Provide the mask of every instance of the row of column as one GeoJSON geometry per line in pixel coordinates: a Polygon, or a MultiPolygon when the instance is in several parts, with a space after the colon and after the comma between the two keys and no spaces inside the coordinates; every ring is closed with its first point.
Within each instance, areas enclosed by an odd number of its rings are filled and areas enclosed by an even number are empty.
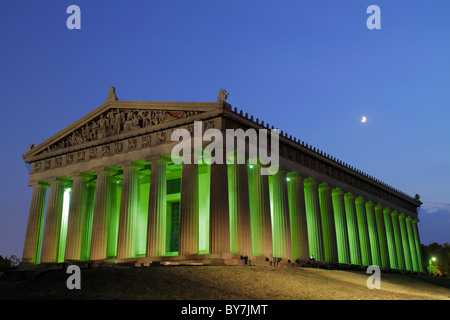
{"type": "MultiPolygon", "coordinates": [[[[307,260],[312,256],[318,261],[369,266],[373,264],[388,268],[416,271],[423,271],[417,225],[417,220],[356,196],[310,178],[305,178],[296,172],[287,172],[282,168],[270,178],[260,174],[261,164],[249,165],[235,163],[230,165],[212,164],[210,172],[209,249],[211,254],[229,253],[245,256],[307,260]]],[[[48,183],[43,182],[34,184],[23,257],[23,262],[40,263],[57,262],[62,249],[65,260],[99,260],[114,256],[118,258],[130,258],[135,256],[135,238],[139,193],[139,170],[143,167],[134,163],[124,167],[120,205],[120,210],[115,210],[116,194],[113,177],[118,171],[106,168],[98,172],[96,181],[92,181],[89,175],[81,174],[72,178],[72,198],[70,204],[66,247],[62,248],[60,236],[65,181],[56,179],[48,183]],[[50,191],[41,253],[41,236],[43,228],[46,190],[49,186],[50,191]],[[117,248],[107,247],[112,243],[117,243],[117,248]],[[118,226],[112,225],[111,221],[118,221],[118,226]]],[[[151,173],[148,216],[146,256],[151,257],[164,256],[166,251],[166,161],[161,158],[151,161],[151,173]]],[[[199,192],[198,165],[183,163],[181,185],[179,256],[197,254],[199,237],[199,192]]]]}

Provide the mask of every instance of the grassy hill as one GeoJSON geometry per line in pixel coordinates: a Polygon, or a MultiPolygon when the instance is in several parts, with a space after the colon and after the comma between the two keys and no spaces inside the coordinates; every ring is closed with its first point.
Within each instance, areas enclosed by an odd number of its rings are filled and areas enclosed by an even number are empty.
{"type": "Polygon", "coordinates": [[[387,273],[381,273],[381,289],[368,290],[366,283],[369,275],[363,272],[302,268],[247,267],[232,266],[162,266],[145,268],[115,267],[88,269],[81,269],[81,290],[68,290],[65,283],[69,275],[63,270],[45,271],[31,280],[20,280],[19,274],[10,273],[0,278],[0,299],[80,299],[99,300],[118,299],[122,300],[131,299],[171,300],[175,299],[204,300],[332,300],[336,299],[351,300],[359,299],[372,300],[400,299],[404,300],[418,299],[420,300],[450,300],[450,279],[387,273]]]}

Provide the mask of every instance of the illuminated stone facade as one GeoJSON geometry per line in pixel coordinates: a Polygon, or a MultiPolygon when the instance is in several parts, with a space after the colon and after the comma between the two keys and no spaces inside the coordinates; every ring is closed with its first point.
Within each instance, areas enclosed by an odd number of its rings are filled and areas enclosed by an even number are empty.
{"type": "Polygon", "coordinates": [[[279,137],[280,170],[274,175],[260,175],[261,164],[194,164],[173,164],[170,154],[177,141],[171,141],[172,132],[180,127],[194,133],[194,121],[202,121],[203,133],[208,129],[268,129],[269,125],[232,108],[226,101],[226,91],[221,91],[217,103],[119,101],[112,87],[105,103],[84,117],[36,147],[31,146],[22,158],[31,165],[29,184],[33,189],[23,256],[23,261],[32,264],[70,262],[102,263],[169,264],[304,265],[312,258],[323,263],[367,266],[376,265],[386,268],[419,272],[424,272],[420,247],[417,209],[421,204],[418,196],[411,197],[352,167],[282,132],[279,137]]]}

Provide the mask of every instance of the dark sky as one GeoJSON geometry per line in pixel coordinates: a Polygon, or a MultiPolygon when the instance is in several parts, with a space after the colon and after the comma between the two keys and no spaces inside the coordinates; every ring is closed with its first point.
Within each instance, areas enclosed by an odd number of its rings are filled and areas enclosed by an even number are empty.
{"type": "Polygon", "coordinates": [[[31,195],[27,169],[21,157],[30,143],[38,144],[71,124],[103,103],[107,96],[109,86],[113,85],[120,100],[172,101],[215,101],[220,87],[229,91],[229,103],[411,195],[418,193],[424,203],[419,214],[419,229],[423,243],[450,242],[450,35],[450,1],[382,1],[378,0],[314,1],[189,0],[177,1],[62,1],[0,0],[0,92],[2,116],[0,120],[1,149],[0,220],[0,255],[22,254],[31,195]],[[381,30],[370,30],[366,27],[367,7],[376,3],[381,9],[381,30]],[[68,30],[66,8],[73,3],[81,7],[81,30],[68,30]],[[362,116],[367,116],[367,123],[359,122],[362,116]]]}

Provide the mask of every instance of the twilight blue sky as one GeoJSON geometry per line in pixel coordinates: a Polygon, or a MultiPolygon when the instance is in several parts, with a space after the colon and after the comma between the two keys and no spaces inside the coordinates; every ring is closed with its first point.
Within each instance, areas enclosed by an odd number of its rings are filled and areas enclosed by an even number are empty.
{"type": "Polygon", "coordinates": [[[103,103],[107,96],[109,86],[114,85],[120,100],[183,101],[216,101],[218,90],[223,88],[229,91],[229,103],[372,175],[409,194],[419,193],[424,204],[419,213],[422,244],[450,242],[450,2],[445,0],[404,0],[390,1],[372,0],[318,1],[210,0],[156,1],[40,0],[0,0],[0,92],[2,116],[0,120],[1,179],[0,190],[0,254],[21,257],[32,190],[27,186],[28,172],[21,156],[27,149],[28,143],[38,144],[69,125],[103,103]],[[368,30],[366,8],[373,3],[381,7],[381,30],[368,30]],[[81,7],[81,30],[68,30],[66,9],[71,3],[81,7]],[[369,119],[364,125],[359,120],[364,114],[369,119]]]}

